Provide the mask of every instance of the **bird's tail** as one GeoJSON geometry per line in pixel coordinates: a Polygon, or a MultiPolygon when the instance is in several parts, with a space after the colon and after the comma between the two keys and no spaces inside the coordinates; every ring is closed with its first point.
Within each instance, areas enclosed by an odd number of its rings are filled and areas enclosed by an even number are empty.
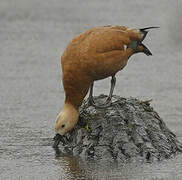
{"type": "Polygon", "coordinates": [[[145,38],[146,36],[149,31],[148,30],[150,29],[159,28],[161,27],[157,27],[153,26],[152,27],[148,27],[139,29],[143,34],[143,36],[141,40],[141,43],[145,38]]]}
{"type": "Polygon", "coordinates": [[[147,34],[149,31],[147,30],[151,29],[158,28],[160,27],[156,27],[152,26],[153,27],[148,27],[139,29],[140,31],[143,35],[142,39],[139,41],[139,46],[140,44],[143,48],[143,52],[148,56],[153,54],[151,52],[142,42],[145,38],[147,34]]]}

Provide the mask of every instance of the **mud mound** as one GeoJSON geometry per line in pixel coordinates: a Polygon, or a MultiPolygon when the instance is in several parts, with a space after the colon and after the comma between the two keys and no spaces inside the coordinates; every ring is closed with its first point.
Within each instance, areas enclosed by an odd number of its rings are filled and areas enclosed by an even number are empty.
{"type": "MultiPolygon", "coordinates": [[[[150,105],[150,101],[143,101],[133,98],[124,98],[117,96],[113,96],[111,106],[104,109],[96,108],[88,104],[88,101],[84,101],[80,109],[80,114],[79,121],[75,128],[64,137],[64,141],[59,145],[59,153],[70,153],[75,156],[80,156],[84,158],[105,159],[109,159],[123,161],[133,158],[139,158],[145,160],[160,160],[170,157],[178,152],[182,151],[182,145],[176,138],[175,134],[170,131],[158,114],[150,105]]],[[[103,95],[93,98],[97,104],[102,104],[105,100],[107,96],[103,95]]]]}

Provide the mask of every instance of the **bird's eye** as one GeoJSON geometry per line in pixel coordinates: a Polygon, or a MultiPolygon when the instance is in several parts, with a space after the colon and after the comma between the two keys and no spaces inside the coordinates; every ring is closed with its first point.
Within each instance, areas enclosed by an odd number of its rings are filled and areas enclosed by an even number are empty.
{"type": "Polygon", "coordinates": [[[64,124],[60,127],[64,128],[65,126],[65,124],[64,124]]]}

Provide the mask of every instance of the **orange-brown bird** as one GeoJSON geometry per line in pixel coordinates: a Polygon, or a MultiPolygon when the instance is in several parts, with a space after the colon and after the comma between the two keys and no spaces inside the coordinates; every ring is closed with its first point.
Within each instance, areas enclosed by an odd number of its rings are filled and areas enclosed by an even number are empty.
{"type": "Polygon", "coordinates": [[[65,102],[63,108],[57,117],[55,125],[55,130],[57,134],[63,135],[72,129],[76,124],[78,120],[79,115],[78,110],[84,98],[88,92],[90,87],[90,91],[89,100],[92,105],[96,106],[93,100],[92,94],[94,81],[106,78],[112,76],[110,93],[106,102],[102,107],[107,107],[107,104],[111,102],[111,100],[116,80],[115,75],[118,71],[122,70],[125,67],[130,56],[137,53],[142,52],[148,56],[152,54],[148,48],[142,43],[148,32],[147,30],[153,28],[158,28],[156,27],[149,27],[141,29],[134,29],[128,28],[124,26],[104,26],[100,27],[92,28],[76,36],[68,45],[61,58],[62,70],[62,80],[64,88],[65,94],[65,102]]]}

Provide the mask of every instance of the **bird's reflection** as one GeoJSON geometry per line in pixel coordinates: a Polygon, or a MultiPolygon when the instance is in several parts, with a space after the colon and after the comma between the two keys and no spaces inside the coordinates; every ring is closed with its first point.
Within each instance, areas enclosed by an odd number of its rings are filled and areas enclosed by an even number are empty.
{"type": "Polygon", "coordinates": [[[83,166],[79,165],[82,164],[82,163],[80,159],[71,155],[66,154],[60,151],[61,150],[57,147],[58,148],[54,148],[55,152],[56,159],[58,160],[60,167],[62,172],[61,173],[62,178],[70,180],[73,179],[75,180],[88,179],[92,180],[91,179],[87,173],[83,166]]]}

